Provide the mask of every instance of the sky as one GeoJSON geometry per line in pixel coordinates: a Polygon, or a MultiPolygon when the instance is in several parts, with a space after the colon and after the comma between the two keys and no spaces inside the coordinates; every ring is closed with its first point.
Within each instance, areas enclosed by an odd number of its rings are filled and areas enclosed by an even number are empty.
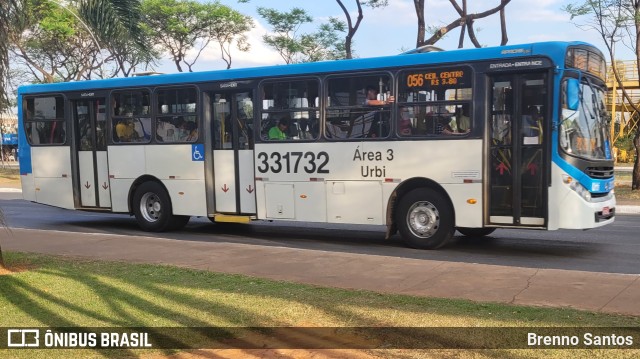
{"type": "MultiPolygon", "coordinates": [[[[569,15],[561,9],[568,4],[582,1],[552,0],[512,0],[506,7],[507,33],[509,40],[508,44],[519,44],[543,41],[570,41],[577,40],[592,43],[606,53],[604,44],[597,32],[584,30],[577,26],[584,23],[588,18],[577,18],[572,21],[569,15]]],[[[413,0],[389,0],[389,5],[382,9],[363,8],[364,18],[354,38],[355,55],[360,58],[393,55],[414,48],[416,40],[417,23],[413,0]]],[[[269,7],[288,12],[293,7],[302,7],[314,18],[314,22],[301,30],[301,32],[313,32],[331,16],[344,20],[344,15],[335,0],[252,0],[247,4],[240,4],[235,0],[219,0],[220,2],[254,18],[255,28],[248,34],[251,47],[250,52],[241,52],[236,49],[232,52],[233,59],[232,67],[236,68],[283,64],[283,59],[273,50],[267,47],[262,41],[262,36],[269,32],[269,26],[256,12],[257,7],[269,7]]],[[[428,25],[444,26],[459,17],[448,0],[426,0],[425,20],[428,25]]],[[[497,46],[500,41],[500,20],[498,14],[475,22],[476,37],[483,46],[497,46]]],[[[210,46],[201,56],[194,68],[195,71],[222,69],[227,68],[215,46],[210,46]]],[[[500,0],[467,0],[470,13],[485,11],[498,5],[500,0]]],[[[458,27],[435,45],[446,50],[457,48],[460,30],[458,27]]],[[[167,73],[177,72],[174,64],[168,61],[163,61],[157,70],[167,73]]],[[[634,55],[629,51],[617,51],[617,59],[632,59],[634,55]]],[[[344,0],[345,4],[352,13],[352,19],[356,14],[355,0],[344,0]]],[[[466,37],[465,48],[474,47],[466,37]]]]}

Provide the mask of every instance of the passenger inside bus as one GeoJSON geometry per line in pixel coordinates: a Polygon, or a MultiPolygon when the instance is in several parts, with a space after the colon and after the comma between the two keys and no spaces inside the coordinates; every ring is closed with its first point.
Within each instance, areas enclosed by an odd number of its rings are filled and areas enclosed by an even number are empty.
{"type": "Polygon", "coordinates": [[[400,135],[405,136],[409,136],[413,134],[413,128],[411,120],[411,115],[409,109],[410,108],[403,108],[400,113],[400,118],[398,122],[398,131],[400,135]]]}
{"type": "Polygon", "coordinates": [[[464,132],[459,132],[452,129],[451,124],[456,122],[455,121],[457,120],[450,118],[452,117],[440,117],[438,122],[436,126],[436,130],[435,134],[440,135],[464,135],[468,133],[468,131],[464,132]]]}
{"type": "Polygon", "coordinates": [[[138,139],[140,136],[135,129],[135,126],[132,119],[122,119],[117,122],[115,130],[118,142],[131,142],[138,139]]]}
{"type": "Polygon", "coordinates": [[[382,96],[378,96],[378,89],[374,86],[370,85],[366,87],[366,96],[365,105],[376,106],[382,106],[390,104],[395,102],[395,97],[388,94],[383,94],[382,96]]]}
{"type": "Polygon", "coordinates": [[[195,122],[191,121],[184,121],[181,126],[180,129],[181,129],[180,138],[181,141],[192,142],[196,140],[198,136],[198,130],[197,125],[195,122]]]}
{"type": "Polygon", "coordinates": [[[470,126],[469,107],[468,105],[465,105],[456,107],[455,112],[455,122],[452,123],[455,124],[455,128],[452,129],[462,134],[470,132],[470,126]]]}
{"type": "Polygon", "coordinates": [[[268,135],[268,139],[271,140],[284,140],[288,139],[286,134],[289,124],[289,120],[286,118],[281,118],[276,126],[274,126],[269,130],[268,135]]]}
{"type": "MultiPolygon", "coordinates": [[[[368,129],[363,131],[364,135],[363,137],[373,138],[386,137],[389,131],[388,126],[390,113],[387,112],[383,113],[378,110],[376,110],[364,115],[362,119],[365,123],[370,122],[368,129]]],[[[379,95],[379,91],[375,86],[369,85],[366,88],[366,94],[365,105],[372,106],[383,106],[391,104],[395,101],[395,97],[390,95],[389,93],[379,95]]]]}

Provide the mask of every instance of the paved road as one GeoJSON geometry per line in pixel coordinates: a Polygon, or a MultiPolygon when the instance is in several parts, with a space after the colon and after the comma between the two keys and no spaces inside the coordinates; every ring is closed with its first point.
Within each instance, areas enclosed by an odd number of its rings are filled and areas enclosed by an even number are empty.
{"type": "MultiPolygon", "coordinates": [[[[249,225],[228,225],[212,224],[206,219],[193,219],[185,229],[177,232],[160,234],[140,232],[134,219],[128,216],[70,211],[30,203],[20,199],[20,194],[0,193],[0,204],[11,227],[18,228],[65,231],[83,233],[95,233],[170,239],[174,241],[239,244],[296,249],[319,250],[327,252],[385,256],[406,259],[430,260],[463,263],[475,263],[541,269],[557,269],[607,273],[640,274],[640,235],[640,215],[619,215],[614,224],[603,228],[586,231],[569,230],[549,231],[498,230],[488,239],[469,239],[458,235],[455,241],[443,249],[435,251],[424,251],[407,248],[396,238],[390,241],[384,240],[384,228],[379,226],[303,225],[291,222],[284,223],[255,222],[249,225]]],[[[166,241],[157,241],[159,247],[166,241]]]]}
{"type": "Polygon", "coordinates": [[[467,299],[477,301],[494,301],[514,304],[570,307],[595,311],[640,316],[640,275],[637,266],[638,250],[637,235],[640,216],[621,216],[617,224],[604,229],[585,232],[542,232],[502,231],[486,242],[458,239],[456,243],[438,251],[422,251],[405,248],[397,241],[384,241],[381,227],[309,226],[277,226],[267,223],[242,226],[225,226],[213,225],[202,219],[194,220],[185,230],[171,234],[151,235],[137,230],[135,222],[129,217],[67,211],[31,204],[2,193],[0,203],[13,230],[9,232],[0,232],[5,250],[77,256],[94,259],[167,264],[226,273],[232,273],[325,286],[424,296],[467,299]]]}

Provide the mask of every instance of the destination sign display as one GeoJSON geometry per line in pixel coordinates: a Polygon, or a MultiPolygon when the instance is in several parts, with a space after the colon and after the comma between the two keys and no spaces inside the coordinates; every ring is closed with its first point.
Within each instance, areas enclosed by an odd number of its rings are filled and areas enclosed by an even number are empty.
{"type": "Polygon", "coordinates": [[[458,68],[456,69],[447,69],[416,71],[409,72],[406,76],[406,85],[410,88],[419,88],[444,86],[451,87],[468,86],[470,83],[468,73],[470,69],[462,68],[458,68]]]}

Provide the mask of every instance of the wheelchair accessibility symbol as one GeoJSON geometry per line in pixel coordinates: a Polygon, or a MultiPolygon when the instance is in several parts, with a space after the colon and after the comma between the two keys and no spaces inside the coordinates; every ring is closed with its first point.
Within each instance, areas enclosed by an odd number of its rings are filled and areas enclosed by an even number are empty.
{"type": "Polygon", "coordinates": [[[192,161],[204,161],[204,145],[202,144],[192,144],[192,161]]]}

